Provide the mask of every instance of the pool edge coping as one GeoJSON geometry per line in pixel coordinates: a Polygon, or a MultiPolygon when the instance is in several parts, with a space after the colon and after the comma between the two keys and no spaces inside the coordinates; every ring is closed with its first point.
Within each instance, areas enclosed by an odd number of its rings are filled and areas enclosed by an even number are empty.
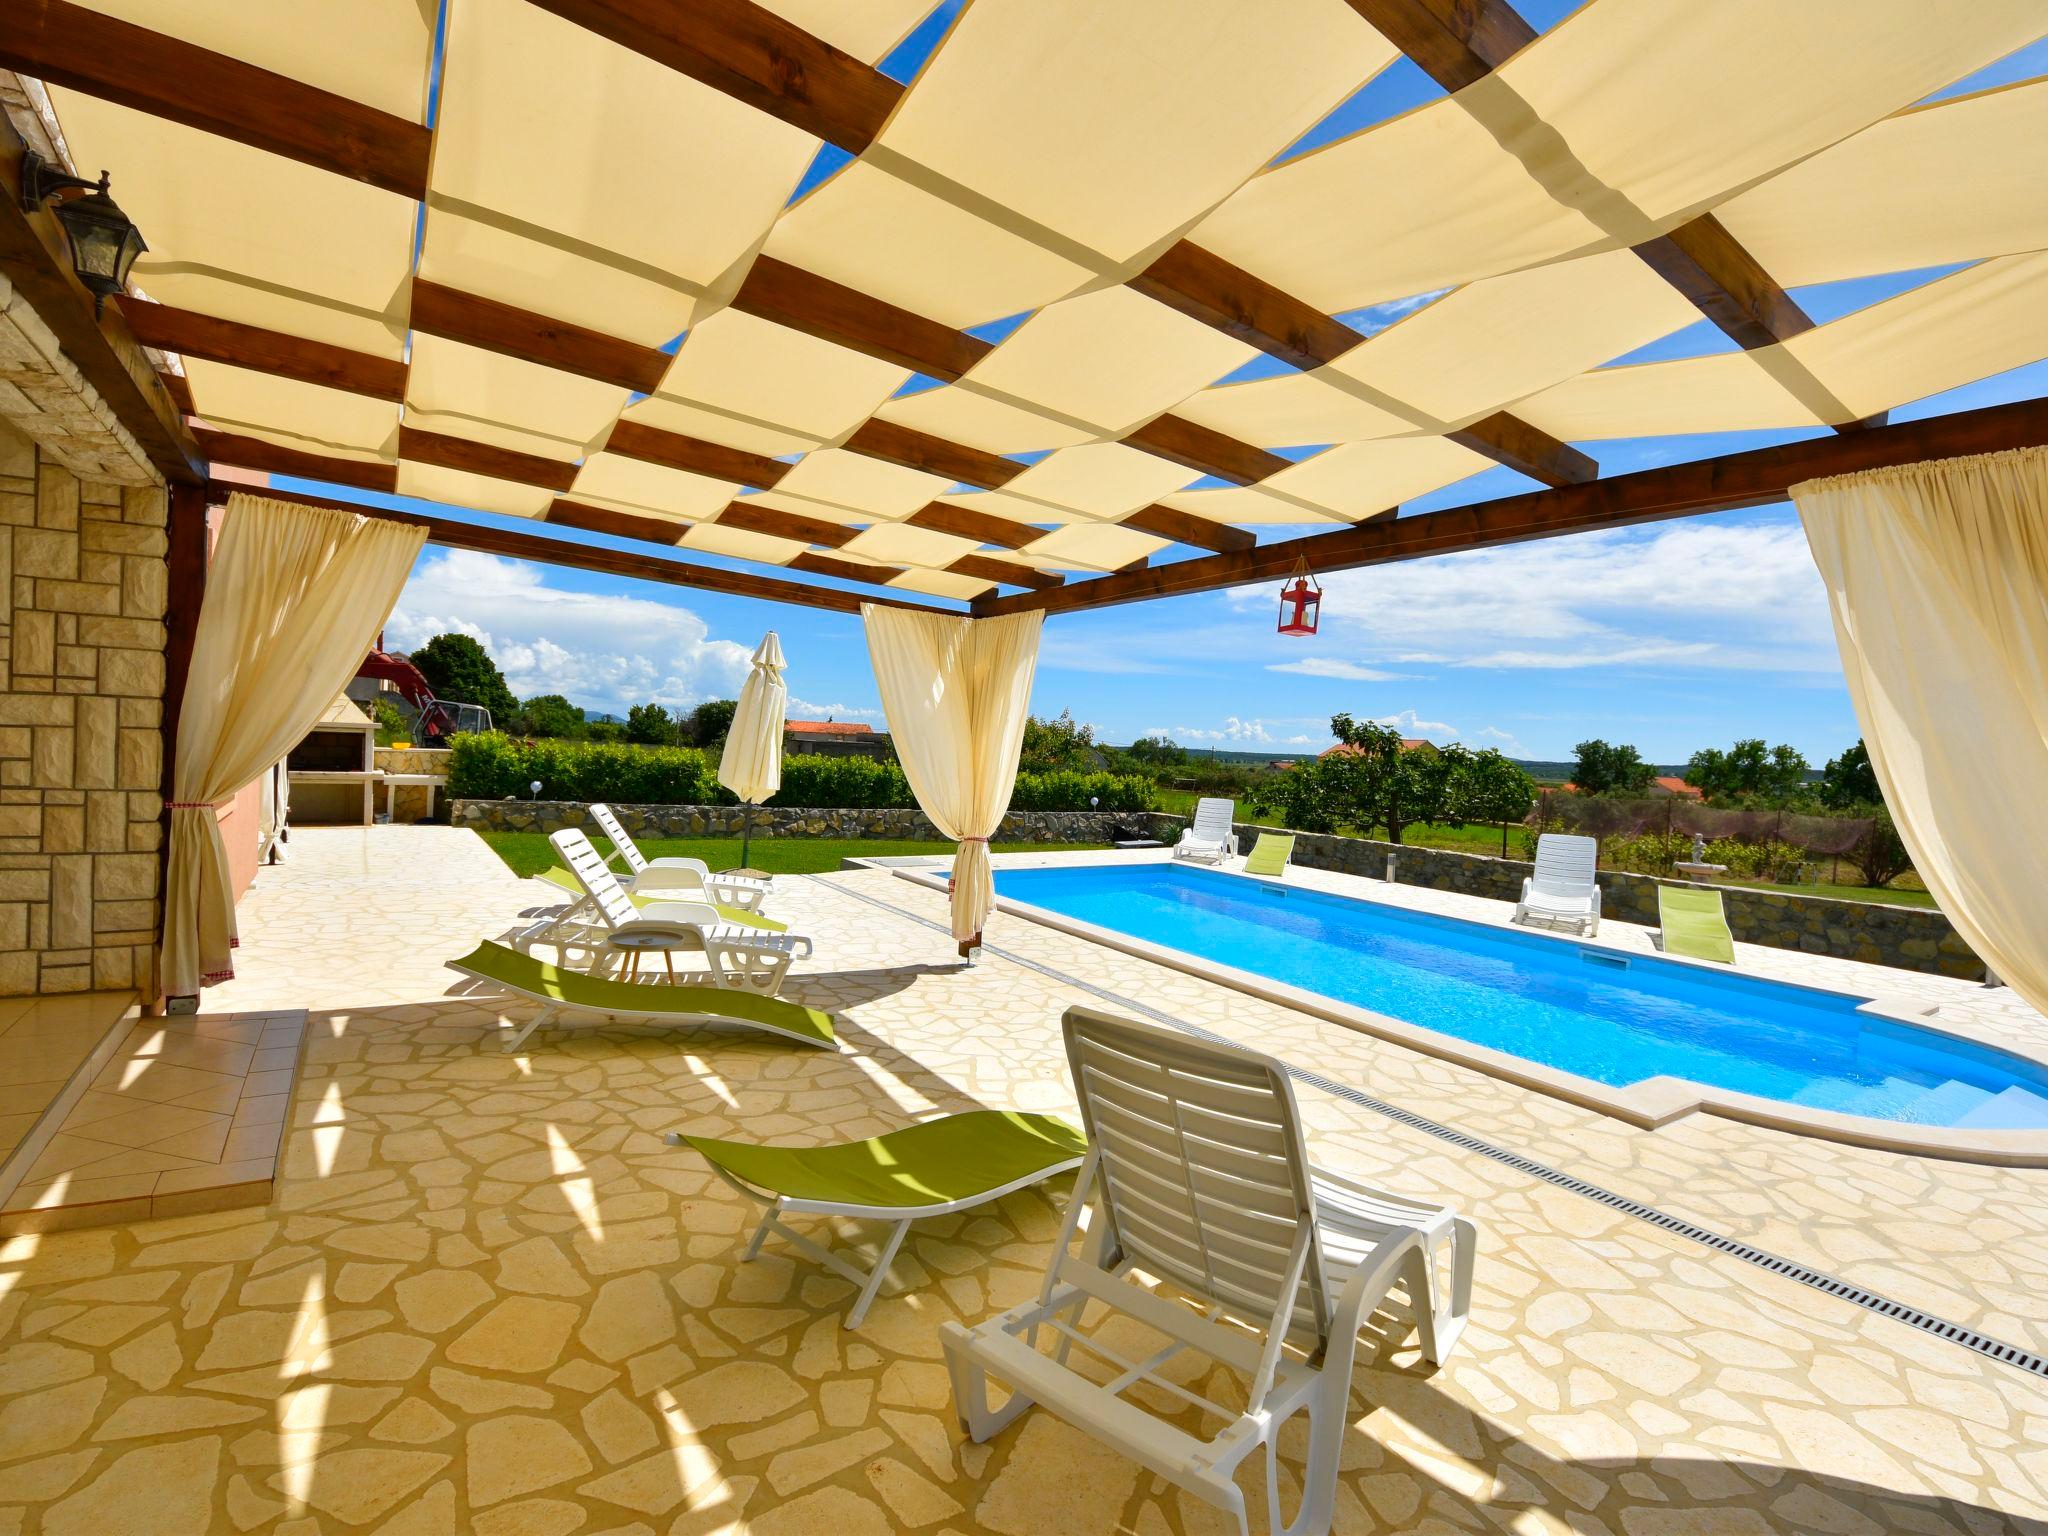
{"type": "MultiPolygon", "coordinates": [[[[1974,1131],[1922,1126],[1799,1106],[1663,1074],[1621,1089],[1315,993],[997,894],[994,908],[1035,923],[1417,1051],[1652,1130],[1694,1113],[1709,1113],[1771,1129],[1884,1151],[2011,1167],[2048,1167],[2048,1130],[1974,1131]]],[[[1934,1022],[1927,1006],[1880,998],[1867,1001],[1859,1011],[2025,1059],[2027,1054],[1948,1021],[1934,1022]]],[[[1516,926],[1513,931],[1551,942],[1600,949],[1634,960],[1632,952],[1585,938],[1516,926]]],[[[949,884],[943,872],[898,867],[888,872],[915,885],[944,892],[949,884]]],[[[1318,893],[1408,912],[1408,908],[1360,894],[1318,893]]],[[[1282,884],[1214,866],[1203,866],[1223,875],[1270,884],[1282,884]]],[[[1658,955],[1658,959],[1685,965],[1684,957],[1658,955]]],[[[1832,991],[1794,982],[1785,985],[1816,991],[1832,991]]],[[[1720,967],[1697,966],[1719,975],[1720,967]]],[[[1104,867],[1097,860],[1079,867],[1104,867]]]]}

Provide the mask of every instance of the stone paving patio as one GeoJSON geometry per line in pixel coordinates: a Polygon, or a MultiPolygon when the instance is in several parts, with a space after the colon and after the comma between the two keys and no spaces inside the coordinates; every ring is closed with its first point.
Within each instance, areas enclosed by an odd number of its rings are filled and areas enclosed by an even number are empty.
{"type": "MultiPolygon", "coordinates": [[[[0,1531],[522,1533],[1211,1533],[1219,1519],[1040,1412],[980,1448],[954,1428],[934,1328],[1014,1301],[1034,1282],[1057,1216],[1037,1192],[914,1232],[901,1275],[858,1333],[838,1326],[849,1285],[775,1253],[735,1266],[747,1212],[662,1132],[843,1139],[971,1105],[1071,1111],[1055,1023],[1079,990],[999,956],[964,970],[929,925],[944,899],[882,871],[780,880],[776,910],[818,941],[789,991],[840,1016],[844,1054],[803,1053],[719,1030],[547,1029],[513,1057],[497,1051],[498,1010],[459,996],[441,962],[545,899],[464,830],[386,827],[302,831],[244,904],[240,978],[207,999],[219,1011],[308,1010],[307,1039],[271,1207],[7,1241],[0,1251],[0,1531]]],[[[1356,1377],[1339,1531],[1949,1533],[2048,1532],[2048,1384],[1312,1090],[1302,1095],[1319,1159],[1349,1173],[1457,1200],[1482,1228],[1473,1321],[1452,1363],[1432,1373],[1397,1329],[1369,1344],[1356,1377]]],[[[1694,1219],[2036,1349],[2048,1344],[2048,1173],[1913,1160],[1696,1116],[1650,1132],[1014,919],[997,918],[991,942],[1694,1219]]],[[[1999,996],[1958,989],[1937,999],[2039,1027],[1999,996]]],[[[1950,984],[1887,972],[1899,991],[1950,984]]],[[[1213,1378],[1199,1389],[1228,1402],[1241,1388],[1213,1378]]]]}

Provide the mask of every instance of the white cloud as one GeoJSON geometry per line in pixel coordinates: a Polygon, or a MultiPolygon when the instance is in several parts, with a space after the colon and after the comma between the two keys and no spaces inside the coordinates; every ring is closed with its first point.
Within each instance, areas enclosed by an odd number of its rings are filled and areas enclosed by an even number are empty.
{"type": "Polygon", "coordinates": [[[1398,680],[1405,675],[1376,669],[1356,662],[1336,658],[1314,657],[1285,663],[1269,664],[1266,671],[1354,681],[1374,682],[1398,680]]]}
{"type": "MultiPolygon", "coordinates": [[[[1703,521],[1652,530],[1615,530],[1328,574],[1322,611],[1323,630],[1366,664],[1384,662],[1496,669],[1575,669],[1622,666],[1831,673],[1839,668],[1823,592],[1799,528],[1789,523],[1718,523],[1703,521]]],[[[1240,609],[1265,604],[1270,596],[1263,586],[1232,593],[1240,609]]]]}
{"type": "MultiPolygon", "coordinates": [[[[547,585],[543,570],[528,563],[470,551],[438,552],[415,568],[385,629],[387,644],[408,650],[444,630],[468,634],[489,649],[518,697],[559,692],[585,708],[623,715],[632,704],[650,701],[687,706],[711,697],[734,697],[747,668],[752,645],[712,637],[704,620],[687,608],[631,595],[576,592],[547,585]]],[[[844,717],[856,711],[836,705],[844,717]]]]}
{"type": "Polygon", "coordinates": [[[1265,721],[1256,718],[1248,720],[1230,715],[1219,728],[1211,729],[1176,724],[1170,731],[1153,733],[1167,735],[1177,742],[1200,741],[1227,742],[1255,745],[1269,743],[1275,739],[1265,721]]]}
{"type": "Polygon", "coordinates": [[[1373,723],[1398,730],[1408,736],[1431,738],[1442,736],[1459,736],[1458,727],[1445,722],[1425,720],[1420,718],[1416,710],[1410,708],[1395,713],[1374,718],[1373,723]]]}
{"type": "Polygon", "coordinates": [[[1474,732],[1474,739],[1488,746],[1495,747],[1508,757],[1526,758],[1530,755],[1512,732],[1489,725],[1474,732]]]}
{"type": "Polygon", "coordinates": [[[881,722],[884,717],[882,709],[854,706],[844,703],[818,704],[790,695],[786,702],[786,716],[791,719],[814,720],[881,722]]]}

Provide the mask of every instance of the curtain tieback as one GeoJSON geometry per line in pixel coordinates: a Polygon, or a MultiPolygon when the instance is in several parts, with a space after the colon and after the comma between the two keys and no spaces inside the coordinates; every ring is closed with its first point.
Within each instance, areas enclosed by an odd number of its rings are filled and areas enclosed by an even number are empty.
{"type": "Polygon", "coordinates": [[[983,836],[960,837],[957,841],[961,843],[978,843],[987,844],[990,838],[983,836]]]}
{"type": "Polygon", "coordinates": [[[164,801],[165,809],[209,809],[218,810],[221,803],[211,802],[180,802],[164,801]]]}

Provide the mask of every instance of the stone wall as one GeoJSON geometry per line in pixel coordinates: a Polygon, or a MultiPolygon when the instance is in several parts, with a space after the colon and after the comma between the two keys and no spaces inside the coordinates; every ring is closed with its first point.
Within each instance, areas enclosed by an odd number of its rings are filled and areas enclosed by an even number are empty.
{"type": "MultiPolygon", "coordinates": [[[[1983,979],[1985,968],[1939,910],[1827,898],[1734,886],[1720,886],[1732,934],[1739,941],[1970,979],[1983,979]]],[[[1396,882],[1514,902],[1533,866],[1524,861],[1330,835],[1297,833],[1294,860],[1309,866],[1385,880],[1392,854],[1396,882]]],[[[1603,918],[1655,927],[1659,921],[1656,891],[1659,884],[1688,884],[1628,873],[1600,871],[1603,918]]],[[[1236,827],[1242,847],[1249,851],[1261,827],[1241,823],[1236,827]]]]}
{"type": "Polygon", "coordinates": [[[452,754],[447,748],[432,748],[416,747],[401,748],[381,746],[375,748],[374,766],[388,773],[431,774],[446,777],[449,771],[449,761],[452,754]]]}
{"type": "MultiPolygon", "coordinates": [[[[628,832],[636,837],[739,837],[751,819],[751,836],[947,841],[920,810],[890,808],[823,809],[685,805],[614,806],[628,832]]],[[[1110,843],[1114,827],[1137,825],[1156,836],[1178,836],[1179,820],[1147,813],[1057,812],[1014,812],[1005,818],[994,841],[1026,843],[1110,843]]],[[[550,832],[569,826],[595,833],[586,805],[578,802],[462,799],[452,805],[453,824],[481,829],[550,832]]]]}
{"type": "Polygon", "coordinates": [[[160,830],[161,713],[164,688],[166,499],[160,487],[81,478],[6,422],[0,422],[0,995],[154,988],[160,830]]]}

